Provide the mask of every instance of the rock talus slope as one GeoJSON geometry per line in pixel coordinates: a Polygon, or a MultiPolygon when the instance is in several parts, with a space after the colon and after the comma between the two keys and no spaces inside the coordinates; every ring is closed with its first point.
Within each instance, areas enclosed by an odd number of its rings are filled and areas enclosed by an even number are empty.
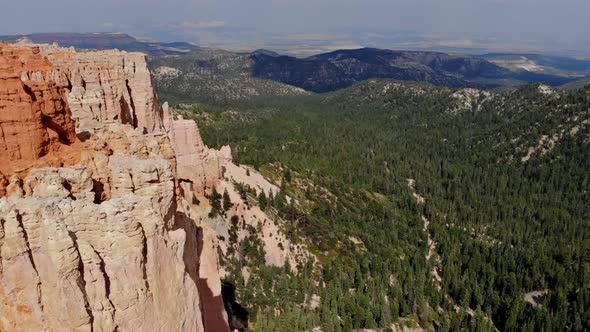
{"type": "Polygon", "coordinates": [[[46,330],[115,331],[214,331],[227,328],[227,320],[222,310],[219,281],[211,236],[204,236],[198,216],[180,195],[178,174],[182,169],[182,154],[165,133],[163,111],[153,91],[147,70],[143,72],[141,61],[129,60],[137,55],[94,52],[82,53],[44,46],[40,48],[0,46],[0,152],[8,161],[0,176],[0,325],[2,331],[46,330]],[[201,261],[207,261],[207,270],[201,267],[201,261]],[[29,136],[21,136],[25,127],[29,136]],[[80,130],[79,140],[74,129],[80,130]]]}
{"type": "MultiPolygon", "coordinates": [[[[193,195],[202,203],[198,208],[201,213],[199,220],[204,220],[203,227],[212,234],[212,242],[216,242],[215,238],[229,239],[229,228],[231,228],[231,218],[235,216],[245,225],[251,226],[251,229],[261,229],[256,235],[262,242],[266,253],[265,259],[267,265],[282,266],[288,261],[295,270],[299,262],[313,258],[305,246],[293,244],[281,230],[280,224],[274,222],[268,211],[263,211],[257,206],[250,206],[249,202],[244,202],[235,185],[240,184],[253,189],[258,194],[263,191],[268,195],[276,194],[280,191],[279,187],[271,183],[253,169],[243,165],[237,165],[233,162],[230,146],[225,146],[218,150],[208,148],[202,141],[197,124],[192,120],[186,120],[180,116],[173,120],[167,107],[164,107],[167,120],[163,121],[169,129],[168,134],[176,154],[177,168],[180,189],[180,193],[188,202],[192,201],[193,195]],[[201,217],[207,215],[210,209],[206,195],[211,193],[214,188],[220,193],[227,191],[233,205],[220,219],[201,217]]],[[[242,228],[237,231],[238,243],[251,234],[246,230],[242,228]]],[[[216,245],[222,253],[228,252],[228,241],[219,241],[216,245]]],[[[210,287],[217,289],[218,280],[210,287]]],[[[226,274],[222,267],[220,275],[226,274]]]]}

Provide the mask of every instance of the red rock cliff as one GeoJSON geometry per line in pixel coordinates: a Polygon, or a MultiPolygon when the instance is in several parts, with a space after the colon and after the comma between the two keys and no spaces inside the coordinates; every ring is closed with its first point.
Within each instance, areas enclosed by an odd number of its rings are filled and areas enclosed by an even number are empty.
{"type": "Polygon", "coordinates": [[[136,61],[125,55],[115,60],[108,58],[122,53],[117,51],[80,53],[54,48],[51,54],[34,47],[0,45],[0,241],[0,331],[93,331],[220,331],[229,329],[221,298],[216,255],[211,234],[205,236],[200,217],[183,198],[177,196],[177,165],[175,152],[163,125],[162,109],[155,96],[148,72],[136,61]],[[86,124],[81,142],[77,139],[68,101],[79,101],[72,117],[86,124]]]}
{"type": "Polygon", "coordinates": [[[19,49],[0,43],[0,152],[3,161],[0,165],[0,173],[6,173],[23,165],[29,164],[53,151],[58,151],[62,146],[73,144],[76,140],[76,136],[70,110],[62,90],[53,82],[47,79],[53,69],[52,64],[40,54],[39,48],[31,48],[19,49]]]}

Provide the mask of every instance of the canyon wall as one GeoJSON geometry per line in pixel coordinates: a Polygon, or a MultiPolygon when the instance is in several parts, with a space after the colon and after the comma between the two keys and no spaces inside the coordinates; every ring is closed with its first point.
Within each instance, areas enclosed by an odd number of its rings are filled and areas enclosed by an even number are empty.
{"type": "Polygon", "coordinates": [[[159,132],[163,131],[163,111],[155,93],[145,55],[141,53],[131,53],[123,51],[114,50],[87,52],[78,52],[71,48],[61,48],[55,45],[39,45],[19,44],[20,48],[39,47],[41,53],[52,65],[48,79],[54,82],[59,88],[64,90],[78,131],[82,131],[102,123],[114,122],[129,124],[145,133],[159,132]]]}
{"type": "Polygon", "coordinates": [[[91,169],[87,167],[45,168],[33,170],[25,180],[22,188],[7,198],[0,199],[0,239],[2,271],[0,275],[0,329],[5,330],[73,330],[98,331],[131,330],[155,331],[188,330],[203,331],[197,285],[198,271],[190,268],[183,260],[185,252],[194,252],[197,261],[198,246],[190,244],[186,225],[180,227],[177,219],[172,170],[169,162],[158,157],[143,160],[133,156],[116,154],[109,158],[107,170],[112,175],[113,195],[108,201],[96,203],[91,169]]]}
{"type": "Polygon", "coordinates": [[[74,143],[76,139],[73,122],[70,117],[71,113],[67,102],[64,97],[64,91],[53,82],[48,79],[52,69],[51,63],[40,55],[39,47],[33,48],[17,49],[0,46],[0,149],[3,161],[0,165],[0,174],[16,168],[26,166],[53,151],[59,150],[62,146],[74,143]]]}
{"type": "Polygon", "coordinates": [[[232,163],[231,151],[228,145],[219,150],[210,149],[203,143],[196,123],[192,120],[185,120],[181,117],[178,119],[168,121],[170,124],[169,136],[176,152],[178,165],[177,169],[179,178],[181,182],[181,187],[186,198],[190,199],[193,193],[199,196],[203,196],[219,183],[224,176],[224,170],[226,163],[232,163]]]}
{"type": "MultiPolygon", "coordinates": [[[[45,330],[116,331],[226,331],[230,329],[223,302],[221,280],[226,273],[217,254],[231,255],[229,248],[236,245],[228,242],[233,217],[238,217],[244,226],[237,230],[238,245],[247,236],[257,236],[263,243],[267,265],[283,266],[288,261],[293,268],[312,256],[304,245],[292,243],[282,231],[282,220],[243,199],[235,185],[246,185],[256,192],[277,193],[280,189],[251,168],[234,164],[229,146],[218,150],[208,148],[203,142],[195,121],[173,117],[167,104],[161,105],[154,91],[144,54],[115,51],[81,52],[52,45],[0,44],[0,154],[3,161],[0,166],[0,331],[45,330]],[[207,195],[214,189],[228,192],[233,205],[224,213],[213,216],[207,195]]],[[[246,279],[250,272],[244,267],[246,279]]]]}
{"type": "Polygon", "coordinates": [[[76,52],[49,46],[36,47],[0,45],[0,151],[3,161],[0,171],[0,331],[46,330],[115,331],[218,331],[229,330],[223,306],[216,255],[210,236],[205,236],[198,216],[179,194],[176,154],[163,125],[163,111],[153,91],[143,55],[120,52],[76,52]],[[204,270],[200,261],[206,261],[209,268],[204,270]]]}

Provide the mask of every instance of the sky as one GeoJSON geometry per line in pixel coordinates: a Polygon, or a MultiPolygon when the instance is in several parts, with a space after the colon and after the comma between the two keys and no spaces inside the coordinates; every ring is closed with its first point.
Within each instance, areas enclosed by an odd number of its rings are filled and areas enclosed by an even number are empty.
{"type": "Polygon", "coordinates": [[[125,32],[137,37],[165,41],[186,41],[205,46],[212,46],[235,50],[245,50],[264,47],[293,53],[365,46],[404,49],[428,49],[477,52],[496,51],[535,51],[546,53],[590,56],[590,0],[165,0],[41,0],[15,1],[1,0],[0,35],[42,32],[125,32]]]}

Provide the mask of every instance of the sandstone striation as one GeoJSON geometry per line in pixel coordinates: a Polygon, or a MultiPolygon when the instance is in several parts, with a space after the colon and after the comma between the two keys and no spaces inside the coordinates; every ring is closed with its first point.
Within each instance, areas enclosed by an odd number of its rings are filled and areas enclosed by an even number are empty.
{"type": "Polygon", "coordinates": [[[40,54],[39,48],[15,48],[0,43],[0,151],[4,162],[0,164],[0,173],[9,173],[20,167],[24,167],[52,152],[56,152],[65,146],[73,144],[76,140],[74,128],[74,123],[71,119],[68,104],[64,97],[62,89],[48,79],[52,72],[52,64],[40,54]]]}
{"type": "Polygon", "coordinates": [[[145,135],[128,125],[111,124],[95,130],[83,144],[79,165],[70,167],[32,169],[23,181],[11,179],[6,186],[7,197],[0,198],[0,313],[0,330],[89,330],[104,331],[127,330],[158,331],[205,331],[205,318],[201,313],[207,311],[215,315],[217,327],[226,325],[221,298],[212,297],[208,303],[201,302],[202,294],[220,294],[220,290],[209,289],[209,284],[199,284],[202,279],[220,279],[216,269],[201,272],[200,261],[216,261],[215,253],[203,247],[212,245],[203,236],[202,228],[184,200],[177,197],[173,150],[165,134],[145,135]]]}
{"type": "Polygon", "coordinates": [[[140,160],[130,156],[113,155],[107,167],[113,181],[113,198],[96,205],[91,169],[83,167],[35,169],[24,181],[23,195],[15,194],[0,200],[0,243],[1,253],[0,294],[0,330],[83,330],[87,331],[142,330],[164,331],[184,329],[202,331],[202,318],[198,310],[199,302],[197,287],[192,279],[197,279],[196,271],[187,270],[182,258],[185,251],[197,252],[197,248],[186,248],[187,234],[175,224],[174,178],[170,163],[163,159],[140,160]]]}
{"type": "Polygon", "coordinates": [[[83,53],[48,47],[37,48],[0,45],[0,152],[7,161],[0,166],[0,316],[0,331],[47,330],[114,331],[214,331],[229,329],[223,307],[216,254],[210,234],[206,236],[199,218],[184,199],[178,196],[177,157],[168,135],[164,130],[162,109],[153,93],[144,58],[116,51],[83,53]],[[73,116],[79,123],[75,125],[68,105],[72,105],[73,116]]]}
{"type": "Polygon", "coordinates": [[[105,122],[116,122],[130,125],[147,133],[163,131],[163,111],[154,90],[145,55],[141,53],[131,53],[123,51],[113,50],[89,52],[78,52],[71,48],[61,48],[54,45],[41,45],[41,52],[54,64],[54,69],[48,79],[54,82],[61,88],[65,89],[67,97],[78,132],[105,122]]]}
{"type": "Polygon", "coordinates": [[[169,136],[173,145],[176,155],[178,176],[181,182],[183,191],[186,198],[190,198],[194,193],[201,196],[210,191],[217,185],[224,175],[224,165],[232,160],[231,153],[229,146],[224,147],[220,150],[209,149],[203,143],[196,123],[192,120],[185,120],[181,117],[177,120],[170,120],[171,126],[169,132],[169,136]]]}

